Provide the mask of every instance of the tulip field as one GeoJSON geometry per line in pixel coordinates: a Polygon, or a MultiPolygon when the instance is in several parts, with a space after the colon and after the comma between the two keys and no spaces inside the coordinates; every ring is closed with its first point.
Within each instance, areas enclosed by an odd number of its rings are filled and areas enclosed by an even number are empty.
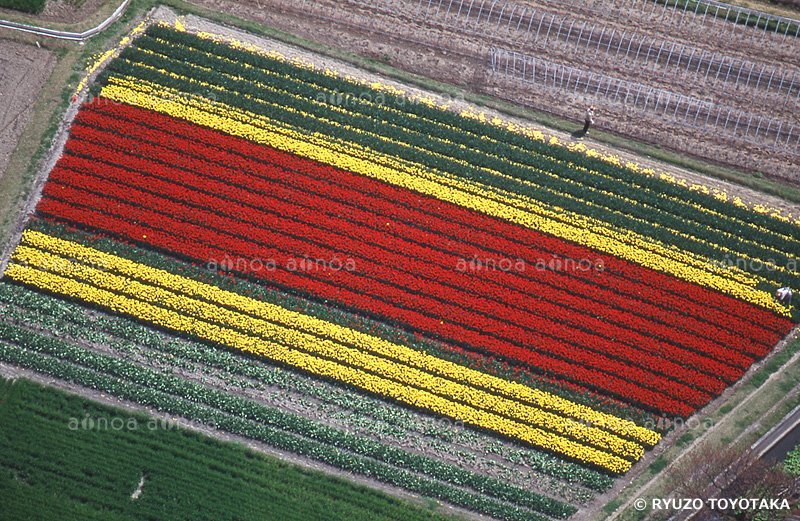
{"type": "Polygon", "coordinates": [[[778,286],[800,287],[794,256],[800,249],[800,224],[767,208],[753,208],[701,186],[676,183],[582,147],[547,141],[539,134],[468,110],[459,112],[379,83],[369,83],[213,35],[154,23],[106,65],[72,123],[68,140],[0,283],[0,358],[186,417],[204,421],[350,472],[499,519],[566,519],[628,471],[662,438],[660,418],[688,418],[721,394],[790,332],[800,315],[774,300],[778,286]],[[188,373],[185,367],[217,371],[240,383],[236,394],[188,373]],[[399,427],[399,417],[445,419],[456,431],[399,427]],[[257,391],[266,385],[297,402],[270,401],[257,391]],[[326,411],[340,411],[346,426],[326,418],[326,411]]]}

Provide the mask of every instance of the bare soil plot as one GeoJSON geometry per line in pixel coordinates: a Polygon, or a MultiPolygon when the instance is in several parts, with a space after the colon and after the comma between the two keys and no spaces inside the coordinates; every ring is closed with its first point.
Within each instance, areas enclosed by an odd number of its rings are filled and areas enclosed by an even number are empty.
{"type": "Polygon", "coordinates": [[[33,105],[44,83],[51,73],[56,63],[56,56],[49,50],[8,40],[0,40],[0,178],[4,173],[11,155],[23,131],[29,122],[33,112],[33,105]]]}

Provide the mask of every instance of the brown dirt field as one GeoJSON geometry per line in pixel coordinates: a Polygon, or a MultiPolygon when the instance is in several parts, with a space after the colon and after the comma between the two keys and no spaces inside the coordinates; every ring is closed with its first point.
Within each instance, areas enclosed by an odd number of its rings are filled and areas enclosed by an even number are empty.
{"type": "Polygon", "coordinates": [[[33,105],[42,87],[54,68],[56,61],[55,54],[46,49],[9,40],[0,39],[0,178],[2,178],[11,156],[23,131],[29,122],[33,112],[33,105]]]}

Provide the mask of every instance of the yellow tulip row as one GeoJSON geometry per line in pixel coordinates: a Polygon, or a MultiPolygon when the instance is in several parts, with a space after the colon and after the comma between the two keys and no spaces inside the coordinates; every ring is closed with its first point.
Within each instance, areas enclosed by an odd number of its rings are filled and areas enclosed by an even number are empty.
{"type": "MultiPolygon", "coordinates": [[[[460,112],[460,116],[469,119],[476,119],[543,142],[548,141],[541,131],[522,126],[496,117],[488,119],[483,112],[475,113],[471,107],[460,112]]],[[[197,36],[247,51],[282,61],[287,61],[283,55],[274,50],[270,51],[217,34],[205,32],[197,32],[197,36]]],[[[385,92],[395,95],[409,97],[407,92],[390,85],[375,81],[368,81],[360,77],[347,75],[342,75],[337,71],[327,68],[322,70],[323,74],[345,80],[356,85],[367,86],[378,92],[385,92]]],[[[586,154],[616,165],[624,165],[619,157],[589,149],[582,143],[561,143],[551,137],[551,143],[563,146],[572,150],[576,150],[586,154]]],[[[800,225],[800,217],[783,216],[780,209],[773,208],[762,205],[755,205],[752,210],[761,213],[769,214],[773,217],[800,225]]],[[[711,190],[703,185],[695,184],[688,186],[685,180],[678,180],[675,176],[661,172],[660,177],[673,183],[706,193],[711,195],[711,190]]],[[[439,104],[434,98],[416,95],[409,98],[413,101],[421,102],[429,106],[445,110],[449,108],[449,103],[439,104]]],[[[647,175],[654,175],[655,171],[651,169],[646,169],[635,163],[626,160],[624,166],[634,171],[647,175]]],[[[317,66],[311,62],[303,61],[300,66],[313,70],[320,70],[317,66]]],[[[180,31],[185,31],[184,27],[177,22],[174,26],[163,23],[180,31]]]]}
{"type": "MultiPolygon", "coordinates": [[[[552,172],[516,162],[487,152],[486,157],[503,161],[512,166],[525,169],[570,183],[588,193],[594,192],[621,200],[633,206],[641,205],[641,202],[618,193],[600,189],[571,180],[563,178],[552,172]]],[[[570,197],[565,194],[504,173],[499,171],[483,167],[476,167],[465,161],[433,152],[428,152],[433,156],[450,160],[477,169],[494,177],[512,180],[521,185],[532,187],[564,197],[570,197]]],[[[684,233],[676,232],[679,237],[717,248],[721,257],[727,254],[731,257],[747,263],[760,262],[739,252],[735,252],[724,246],[712,245],[707,241],[684,233]]],[[[324,123],[405,147],[412,148],[408,144],[371,132],[347,125],[323,117],[313,116],[324,123]]],[[[231,79],[248,81],[266,92],[274,92],[301,100],[306,100],[300,96],[245,77],[221,73],[231,79]]],[[[754,241],[736,237],[732,234],[719,232],[729,238],[735,238],[740,242],[762,247],[777,255],[785,255],[775,248],[762,245],[754,241]]],[[[717,220],[729,219],[729,217],[699,205],[691,204],[696,210],[710,214],[717,220]]],[[[195,81],[210,89],[221,90],[221,88],[195,79],[160,70],[158,71],[178,78],[195,81]]],[[[570,162],[557,160],[573,169],[597,175],[604,174],[570,162]]],[[[459,130],[450,125],[425,118],[421,116],[417,117],[446,129],[459,130]]],[[[345,106],[331,105],[327,108],[333,112],[353,113],[345,106]]],[[[455,145],[452,141],[433,135],[424,135],[425,139],[455,145]]],[[[292,76],[259,69],[261,72],[293,81],[292,76]]],[[[379,105],[368,97],[359,98],[359,104],[374,106],[379,105]]],[[[738,280],[749,281],[754,278],[756,283],[765,281],[757,276],[748,274],[738,280]]],[[[629,184],[630,190],[651,192],[649,188],[629,184]]],[[[785,266],[769,265],[770,270],[788,273],[785,266]]],[[[383,110],[396,114],[406,114],[399,109],[383,106],[383,110]]],[[[721,263],[701,257],[706,266],[717,266],[721,263]]],[[[291,107],[281,105],[279,109],[297,113],[306,114],[291,107]]],[[[589,207],[599,208],[601,206],[588,200],[579,200],[589,207]]],[[[603,207],[606,211],[618,216],[625,216],[622,212],[603,207]]],[[[278,106],[268,101],[258,100],[264,106],[278,106]]],[[[211,71],[211,69],[193,64],[199,71],[211,71]]],[[[729,270],[734,277],[740,275],[741,270],[729,270]]],[[[497,141],[484,135],[482,139],[493,143],[497,141]]],[[[649,239],[654,243],[669,248],[661,242],[655,239],[649,239]]],[[[406,134],[420,134],[404,128],[406,134]]],[[[522,151],[518,146],[507,144],[511,148],[522,151]]],[[[525,150],[525,154],[538,155],[531,151],[525,150]]],[[[676,196],[669,199],[682,203],[676,196]]],[[[467,146],[459,145],[462,150],[467,150],[467,146]]],[[[232,60],[222,57],[223,61],[232,62],[232,60]]],[[[251,65],[243,64],[247,68],[255,68],[251,65]]],[[[550,207],[556,211],[563,211],[556,207],[550,207]]],[[[375,86],[369,84],[375,90],[381,90],[375,86]]],[[[245,95],[247,99],[252,99],[250,95],[245,95]]],[[[762,228],[767,233],[773,232],[762,228]]],[[[789,237],[784,235],[784,239],[789,240],[789,237]]]]}
{"type": "Polygon", "coordinates": [[[101,92],[102,96],[170,115],[343,169],[416,191],[531,228],[544,231],[584,246],[714,289],[785,315],[789,312],[777,303],[770,293],[756,288],[759,278],[734,268],[723,273],[710,271],[711,260],[671,247],[665,247],[631,232],[620,231],[587,217],[569,216],[565,213],[513,195],[486,189],[482,186],[444,173],[432,171],[404,161],[368,150],[353,143],[336,142],[333,138],[316,133],[310,135],[275,123],[253,114],[234,109],[218,102],[180,98],[180,93],[128,78],[112,77],[101,92]]]}
{"type": "Polygon", "coordinates": [[[596,427],[650,446],[655,445],[661,437],[658,433],[636,425],[632,422],[590,408],[530,387],[480,372],[352,329],[339,326],[320,319],[238,294],[222,290],[215,286],[191,280],[108,254],[68,241],[33,231],[27,231],[23,236],[23,244],[79,261],[83,264],[99,266],[171,291],[183,293],[218,305],[233,307],[237,310],[290,329],[304,332],[345,344],[472,387],[489,390],[508,399],[493,409],[525,420],[526,409],[520,409],[520,415],[510,414],[513,406],[509,400],[521,401],[521,406],[531,405],[573,419],[568,428],[573,429],[575,422],[596,427]]]}
{"type": "MultiPolygon", "coordinates": [[[[15,264],[10,265],[6,273],[12,279],[111,308],[115,311],[133,315],[161,326],[182,331],[232,347],[255,353],[386,396],[504,434],[616,472],[623,472],[630,467],[631,461],[641,457],[644,449],[634,443],[614,437],[599,429],[487,393],[336,342],[212,304],[113,272],[114,259],[99,252],[90,253],[94,259],[102,258],[104,269],[88,266],[79,260],[66,259],[22,244],[14,254],[15,264]],[[533,425],[507,418],[494,411],[495,406],[508,413],[518,413],[533,425]],[[591,442],[600,445],[614,445],[606,450],[586,445],[591,442]],[[561,428],[563,435],[552,431],[561,428]],[[576,441],[566,436],[584,440],[576,441]]],[[[138,264],[135,274],[157,278],[164,273],[138,264]]],[[[189,291],[195,290],[195,281],[184,279],[176,282],[189,291]]],[[[215,288],[201,284],[196,293],[215,293],[215,288]]],[[[339,327],[328,323],[330,330],[339,327]]]]}
{"type": "Polygon", "coordinates": [[[73,98],[73,102],[76,100],[88,83],[92,75],[104,63],[126,45],[139,34],[146,30],[147,20],[142,20],[137,27],[132,30],[130,34],[122,38],[119,44],[115,47],[106,51],[101,55],[88,67],[84,76],[78,84],[73,98]]]}

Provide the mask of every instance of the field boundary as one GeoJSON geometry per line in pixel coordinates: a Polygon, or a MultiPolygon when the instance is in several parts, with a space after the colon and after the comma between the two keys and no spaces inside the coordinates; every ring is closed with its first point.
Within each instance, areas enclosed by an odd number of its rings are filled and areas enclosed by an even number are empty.
{"type": "MultiPolygon", "coordinates": [[[[38,175],[34,185],[34,191],[29,200],[27,210],[23,215],[20,215],[20,233],[37,199],[37,195],[40,191],[47,176],[47,173],[52,165],[49,161],[55,161],[58,155],[59,146],[63,146],[64,141],[58,140],[66,140],[67,130],[80,104],[79,100],[71,104],[68,109],[67,116],[61,123],[57,137],[53,142],[49,155],[48,164],[44,165],[38,175]]],[[[720,424],[732,418],[734,413],[740,410],[740,406],[748,402],[761,390],[786,370],[789,366],[794,364],[800,356],[800,353],[795,353],[789,361],[784,364],[776,371],[769,376],[760,386],[745,397],[743,401],[738,403],[729,414],[726,414],[720,424]]],[[[8,254],[11,251],[12,245],[16,245],[19,235],[15,234],[14,240],[9,241],[7,247],[7,251],[4,251],[2,260],[3,267],[7,262],[8,254]]],[[[687,450],[689,450],[697,445],[709,433],[707,433],[694,441],[687,450]]],[[[769,360],[773,359],[773,355],[778,353],[780,349],[775,349],[770,356],[761,361],[765,363],[769,360]]],[[[754,371],[747,380],[743,380],[739,382],[742,385],[746,385],[755,373],[754,371]]],[[[84,91],[78,99],[81,100],[88,96],[88,91],[84,91]]],[[[787,338],[797,335],[797,328],[787,338]]],[[[623,509],[617,510],[621,514],[623,509]]],[[[616,511],[613,516],[619,515],[616,511]]],[[[757,369],[763,369],[763,365],[757,369]]],[[[651,483],[649,483],[645,488],[649,487],[651,483]]],[[[680,457],[674,461],[679,461],[680,457]]],[[[274,40],[273,36],[269,38],[274,40]]],[[[654,477],[651,482],[657,478],[654,477]]],[[[685,454],[685,451],[680,454],[685,454]]]]}

